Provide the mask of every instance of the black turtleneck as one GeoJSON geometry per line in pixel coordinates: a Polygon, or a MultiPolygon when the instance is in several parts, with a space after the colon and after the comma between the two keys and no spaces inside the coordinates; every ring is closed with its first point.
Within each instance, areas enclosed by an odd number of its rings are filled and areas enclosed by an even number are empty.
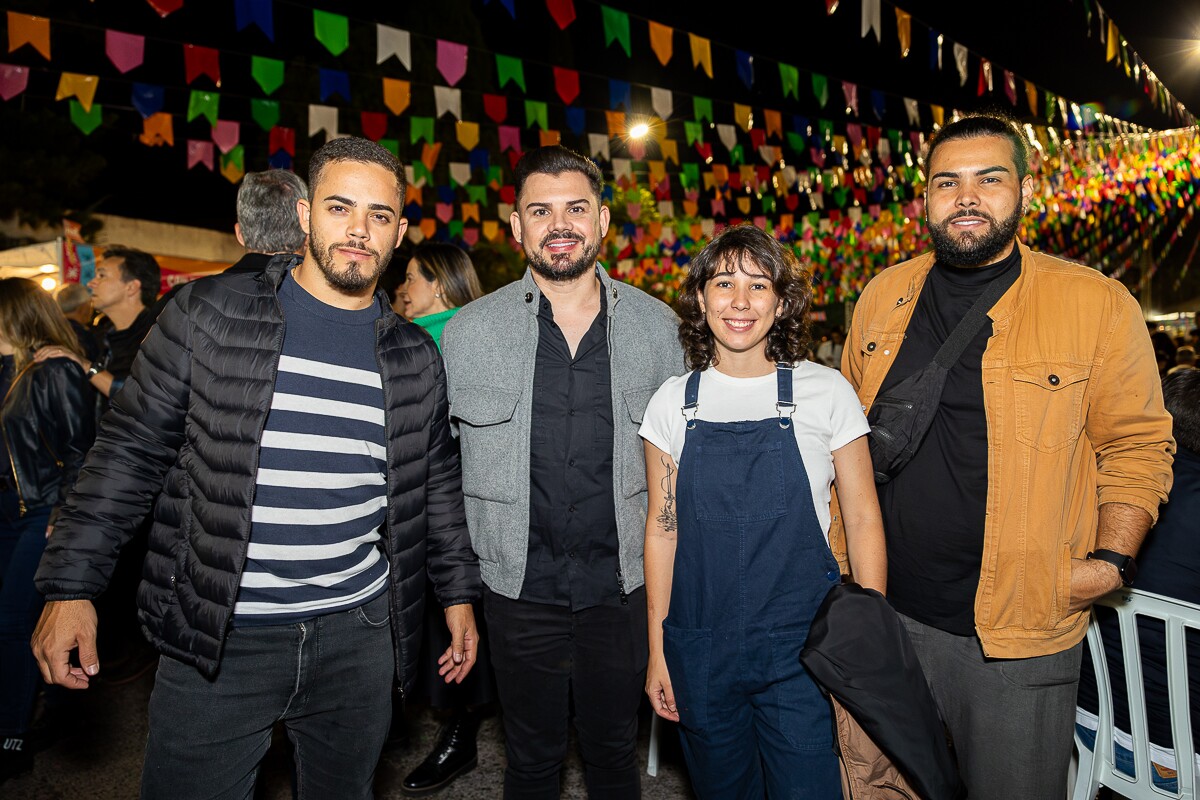
{"type": "MultiPolygon", "coordinates": [[[[899,612],[930,626],[959,635],[975,635],[973,605],[981,570],[988,475],[988,445],[981,370],[982,356],[993,329],[988,319],[948,374],[940,405],[928,434],[910,463],[891,481],[879,488],[887,539],[889,600],[899,612]]],[[[993,279],[1013,283],[1020,274],[1020,255],[1015,245],[1010,256],[987,267],[962,269],[935,263],[922,289],[897,357],[878,394],[886,394],[893,386],[930,363],[938,349],[993,279]]]]}

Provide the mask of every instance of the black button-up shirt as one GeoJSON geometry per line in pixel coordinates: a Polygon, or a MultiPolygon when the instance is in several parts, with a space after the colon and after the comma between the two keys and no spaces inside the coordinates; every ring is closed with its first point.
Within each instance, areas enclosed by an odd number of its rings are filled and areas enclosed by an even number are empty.
{"type": "Polygon", "coordinates": [[[623,601],[613,489],[613,424],[610,355],[608,350],[606,297],[601,293],[601,309],[572,357],[567,341],[554,319],[551,302],[542,295],[538,315],[539,337],[533,382],[530,475],[530,532],[528,558],[521,600],[565,606],[575,610],[623,601]]]}

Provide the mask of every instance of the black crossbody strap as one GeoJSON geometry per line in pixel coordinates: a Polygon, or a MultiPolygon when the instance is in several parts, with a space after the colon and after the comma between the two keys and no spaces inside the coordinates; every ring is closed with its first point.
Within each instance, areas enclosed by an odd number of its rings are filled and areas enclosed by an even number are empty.
{"type": "MultiPolygon", "coordinates": [[[[1008,288],[1012,286],[1015,280],[1006,272],[991,281],[935,354],[933,361],[947,371],[958,361],[966,347],[982,327],[987,318],[987,314],[1008,288]]],[[[1019,265],[1014,267],[1019,274],[1019,265]]]]}

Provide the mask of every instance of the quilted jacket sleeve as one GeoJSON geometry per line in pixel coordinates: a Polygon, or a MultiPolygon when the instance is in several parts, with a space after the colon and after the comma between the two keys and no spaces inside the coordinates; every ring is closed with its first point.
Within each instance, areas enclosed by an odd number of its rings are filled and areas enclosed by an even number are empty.
{"type": "Polygon", "coordinates": [[[162,486],[165,473],[175,461],[184,442],[184,425],[190,390],[191,337],[186,305],[190,292],[182,291],[168,304],[142,344],[125,385],[114,397],[74,487],[61,509],[35,579],[36,587],[49,600],[92,599],[106,589],[120,550],[148,514],[162,486]]]}
{"type": "Polygon", "coordinates": [[[458,444],[451,435],[445,373],[442,360],[439,356],[435,361],[435,386],[428,457],[429,465],[426,500],[428,520],[427,556],[428,572],[439,602],[443,607],[477,601],[481,595],[481,582],[477,557],[473,550],[466,525],[458,444]]]}

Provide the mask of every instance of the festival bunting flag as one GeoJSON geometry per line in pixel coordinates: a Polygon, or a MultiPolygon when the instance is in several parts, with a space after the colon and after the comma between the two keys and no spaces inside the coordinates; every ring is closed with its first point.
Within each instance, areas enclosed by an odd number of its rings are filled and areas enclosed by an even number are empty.
{"type": "Polygon", "coordinates": [[[173,118],[171,114],[160,112],[143,119],[143,131],[138,140],[147,146],[174,146],[173,127],[173,118]]]}
{"type": "Polygon", "coordinates": [[[318,9],[313,9],[313,26],[314,36],[333,56],[339,56],[349,47],[349,26],[347,17],[318,9]]]}
{"type": "Polygon", "coordinates": [[[411,37],[408,31],[377,23],[376,30],[377,56],[376,64],[381,64],[394,55],[407,70],[411,70],[411,37]]]}
{"type": "Polygon", "coordinates": [[[436,61],[438,70],[450,86],[456,86],[465,74],[467,68],[468,50],[467,45],[438,39],[436,61]]]}
{"type": "Polygon", "coordinates": [[[668,89],[653,87],[651,89],[651,106],[657,116],[664,120],[670,118],[673,113],[673,97],[672,92],[668,89]]]}
{"type": "Polygon", "coordinates": [[[509,82],[514,82],[521,88],[522,92],[526,92],[526,86],[522,60],[518,58],[500,54],[496,54],[497,77],[500,88],[504,88],[509,82]]]}
{"type": "Polygon", "coordinates": [[[462,93],[460,89],[440,86],[435,86],[434,91],[436,115],[440,119],[445,113],[450,113],[456,120],[461,118],[461,97],[462,93]]]}
{"type": "Polygon", "coordinates": [[[280,118],[280,105],[278,101],[256,98],[250,100],[251,119],[265,132],[269,132],[278,125],[280,118]]]}
{"type": "Polygon", "coordinates": [[[144,37],[139,35],[125,33],[109,29],[105,33],[106,43],[106,55],[114,66],[123,74],[141,65],[144,59],[144,37]]]}
{"type": "Polygon", "coordinates": [[[619,43],[626,53],[627,57],[631,57],[631,46],[629,20],[628,14],[607,6],[601,5],[605,43],[606,48],[615,41],[619,43]]]}
{"type": "Polygon", "coordinates": [[[377,142],[386,136],[388,119],[387,121],[387,115],[382,112],[361,111],[360,115],[361,127],[363,136],[373,141],[377,142]]]}
{"type": "Polygon", "coordinates": [[[50,20],[43,17],[21,14],[9,10],[7,14],[8,34],[8,51],[12,52],[26,44],[30,45],[48,61],[51,59],[50,36],[50,20]]]}
{"type": "Polygon", "coordinates": [[[0,64],[0,98],[7,101],[19,95],[25,91],[28,85],[29,69],[23,66],[4,64],[0,64]]]}
{"type": "Polygon", "coordinates": [[[188,169],[192,169],[198,164],[202,164],[210,171],[214,170],[215,149],[212,141],[205,141],[189,140],[187,144],[187,165],[188,169]]]}
{"type": "Polygon", "coordinates": [[[131,103],[141,116],[145,119],[159,112],[163,109],[165,101],[165,92],[163,87],[149,84],[134,83],[131,92],[131,103]]]}
{"type": "Polygon", "coordinates": [[[737,67],[737,74],[747,89],[752,88],[754,80],[754,55],[737,49],[735,56],[737,67]]]}
{"type": "Polygon", "coordinates": [[[573,0],[545,0],[548,10],[555,22],[561,30],[565,30],[575,19],[575,13],[573,0]]]}
{"type": "Polygon", "coordinates": [[[649,37],[652,49],[661,64],[667,66],[673,55],[673,28],[654,21],[648,21],[649,37]]]}
{"type": "Polygon", "coordinates": [[[98,84],[98,76],[62,72],[56,93],[56,101],[71,97],[77,98],[84,112],[90,113],[98,84]]]}
{"type": "Polygon", "coordinates": [[[220,89],[221,83],[219,53],[216,49],[212,48],[189,44],[184,44],[185,80],[189,85],[202,75],[207,75],[213,82],[216,87],[220,89]]]}
{"type": "Polygon", "coordinates": [[[237,121],[225,120],[218,120],[212,131],[212,140],[222,154],[227,154],[238,145],[240,137],[240,125],[237,121]]]}
{"type": "Polygon", "coordinates": [[[564,104],[570,105],[578,98],[580,91],[580,84],[578,71],[557,66],[553,66],[553,73],[556,92],[564,104]]]}
{"type": "Polygon", "coordinates": [[[708,38],[703,38],[691,33],[688,33],[691,51],[693,68],[701,66],[709,79],[713,78],[713,73],[711,47],[711,42],[708,38]]]}
{"type": "Polygon", "coordinates": [[[197,90],[191,90],[186,118],[189,123],[198,116],[205,116],[209,121],[210,125],[215,125],[218,117],[220,94],[213,92],[208,92],[197,90]]]}
{"type": "Polygon", "coordinates": [[[272,0],[235,0],[235,21],[236,29],[240,32],[251,24],[256,25],[266,36],[268,40],[274,42],[273,13],[272,0]]]}
{"type": "Polygon", "coordinates": [[[85,109],[77,99],[70,99],[70,118],[73,124],[86,135],[90,135],[102,122],[102,107],[98,104],[92,104],[89,109],[85,109]]]}
{"type": "Polygon", "coordinates": [[[251,75],[267,95],[271,95],[281,87],[284,81],[284,62],[280,60],[257,56],[252,56],[251,63],[251,75]]]}
{"type": "Polygon", "coordinates": [[[392,114],[398,116],[404,113],[410,104],[411,94],[410,82],[392,78],[384,77],[382,81],[382,91],[384,104],[392,114]]]}
{"type": "Polygon", "coordinates": [[[151,6],[162,18],[166,18],[167,16],[183,7],[183,0],[147,0],[147,4],[151,6]]]}

